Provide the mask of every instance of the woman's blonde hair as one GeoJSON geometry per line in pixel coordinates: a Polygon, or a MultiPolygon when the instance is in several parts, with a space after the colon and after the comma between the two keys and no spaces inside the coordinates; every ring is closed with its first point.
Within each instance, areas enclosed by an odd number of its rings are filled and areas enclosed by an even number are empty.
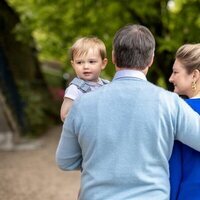
{"type": "Polygon", "coordinates": [[[96,37],[83,37],[76,40],[76,41],[72,46],[70,49],[69,53],[70,55],[70,59],[73,60],[74,58],[74,56],[78,56],[83,55],[88,53],[89,49],[95,49],[99,50],[102,60],[106,58],[106,49],[105,45],[103,41],[96,37]]]}
{"type": "Polygon", "coordinates": [[[183,67],[187,70],[188,74],[192,73],[195,69],[198,69],[200,72],[200,43],[196,43],[198,44],[186,44],[182,46],[177,50],[175,58],[179,60],[183,65],[183,67]]]}

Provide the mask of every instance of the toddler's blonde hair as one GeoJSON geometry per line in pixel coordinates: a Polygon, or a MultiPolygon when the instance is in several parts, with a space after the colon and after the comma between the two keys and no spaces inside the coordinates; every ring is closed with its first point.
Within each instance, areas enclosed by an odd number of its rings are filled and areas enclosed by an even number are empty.
{"type": "Polygon", "coordinates": [[[75,56],[78,56],[83,55],[88,53],[89,49],[95,49],[99,50],[102,60],[106,58],[106,49],[105,45],[103,41],[96,37],[83,37],[81,38],[80,38],[74,43],[70,49],[69,53],[70,55],[70,59],[73,60],[75,56]]]}

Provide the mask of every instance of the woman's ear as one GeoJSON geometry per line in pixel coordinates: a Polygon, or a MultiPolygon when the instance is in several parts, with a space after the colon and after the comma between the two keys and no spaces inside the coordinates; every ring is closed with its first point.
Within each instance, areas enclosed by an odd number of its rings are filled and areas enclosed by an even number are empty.
{"type": "Polygon", "coordinates": [[[195,82],[199,80],[200,78],[200,71],[197,69],[196,68],[193,72],[193,78],[195,82]]]}

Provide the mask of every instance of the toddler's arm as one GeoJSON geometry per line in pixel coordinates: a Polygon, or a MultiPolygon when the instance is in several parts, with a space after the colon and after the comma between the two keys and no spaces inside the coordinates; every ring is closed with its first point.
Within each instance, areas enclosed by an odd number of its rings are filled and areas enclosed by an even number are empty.
{"type": "Polygon", "coordinates": [[[69,111],[69,110],[71,107],[73,103],[73,100],[69,98],[65,97],[61,106],[60,113],[61,120],[64,122],[65,118],[66,118],[67,114],[69,111]]]}

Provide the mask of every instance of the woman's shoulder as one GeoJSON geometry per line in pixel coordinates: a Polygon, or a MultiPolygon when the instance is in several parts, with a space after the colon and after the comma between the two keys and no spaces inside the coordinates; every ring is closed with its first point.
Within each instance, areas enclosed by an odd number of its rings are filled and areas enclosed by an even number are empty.
{"type": "Polygon", "coordinates": [[[197,112],[200,114],[200,98],[191,98],[189,99],[185,99],[186,103],[192,107],[190,108],[192,108],[197,112]]]}

